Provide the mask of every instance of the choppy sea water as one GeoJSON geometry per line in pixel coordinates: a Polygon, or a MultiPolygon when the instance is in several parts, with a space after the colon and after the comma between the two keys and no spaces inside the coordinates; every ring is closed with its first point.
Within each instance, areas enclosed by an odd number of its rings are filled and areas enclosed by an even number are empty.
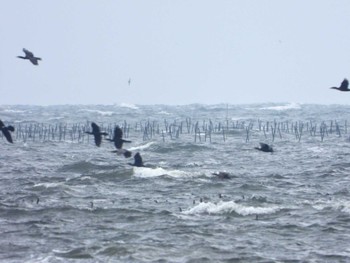
{"type": "Polygon", "coordinates": [[[350,196],[349,192],[350,148],[348,123],[350,106],[330,105],[276,104],[230,105],[143,106],[125,105],[33,106],[0,106],[0,119],[16,128],[13,134],[14,144],[10,144],[0,137],[0,261],[5,262],[277,262],[350,262],[350,196]],[[114,145],[105,140],[99,148],[95,146],[92,137],[84,133],[93,120],[110,133],[116,124],[124,128],[125,136],[133,143],[123,145],[134,153],[140,152],[147,167],[134,167],[128,164],[134,161],[112,153],[114,145]],[[255,150],[261,141],[273,145],[274,153],[266,153],[255,150]],[[230,179],[221,179],[213,174],[221,171],[230,174],[230,179]]]}

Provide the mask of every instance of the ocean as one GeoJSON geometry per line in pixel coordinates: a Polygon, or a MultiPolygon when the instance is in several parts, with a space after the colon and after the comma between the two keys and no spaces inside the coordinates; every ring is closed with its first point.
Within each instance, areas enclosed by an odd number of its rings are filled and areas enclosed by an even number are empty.
{"type": "Polygon", "coordinates": [[[208,105],[197,104],[180,106],[119,104],[115,105],[0,106],[0,119],[7,125],[14,125],[15,131],[11,134],[15,143],[11,144],[0,134],[0,262],[245,262],[350,262],[350,147],[348,122],[350,105],[316,105],[292,103],[266,103],[262,104],[232,105],[228,104],[208,105]],[[84,132],[91,131],[91,122],[95,122],[112,137],[114,127],[118,125],[124,130],[124,138],[133,142],[124,144],[124,148],[141,154],[146,167],[132,167],[133,159],[114,153],[114,144],[104,139],[100,147],[96,147],[92,136],[84,132]],[[273,154],[256,150],[260,142],[267,143],[274,148],[273,154]],[[220,172],[228,174],[228,179],[216,175],[220,172]]]}

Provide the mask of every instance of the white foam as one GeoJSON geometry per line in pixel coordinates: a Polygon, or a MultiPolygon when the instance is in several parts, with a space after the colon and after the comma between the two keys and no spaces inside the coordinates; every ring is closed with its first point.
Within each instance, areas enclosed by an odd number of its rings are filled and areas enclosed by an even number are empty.
{"type": "Polygon", "coordinates": [[[35,188],[39,187],[43,187],[48,189],[49,188],[53,188],[58,187],[64,184],[61,182],[57,182],[59,183],[42,183],[34,184],[33,188],[34,187],[35,188]]]}
{"type": "Polygon", "coordinates": [[[57,120],[64,119],[64,117],[52,117],[47,120],[57,120]]]}
{"type": "Polygon", "coordinates": [[[136,105],[128,103],[120,103],[120,105],[118,106],[126,108],[135,109],[135,110],[140,108],[136,106],[136,105]]]}
{"type": "Polygon", "coordinates": [[[345,203],[344,201],[340,208],[341,211],[346,213],[350,214],[350,202],[346,201],[345,203]]]}
{"type": "Polygon", "coordinates": [[[136,146],[129,148],[130,151],[143,150],[147,149],[148,148],[156,142],[149,142],[143,145],[136,146]]]}
{"type": "Polygon", "coordinates": [[[280,210],[280,208],[276,206],[268,207],[262,207],[246,206],[239,204],[238,204],[233,201],[230,201],[226,202],[222,201],[216,204],[210,202],[204,203],[200,203],[194,207],[188,210],[183,212],[185,214],[201,214],[205,213],[212,214],[225,214],[234,212],[243,216],[260,214],[269,214],[274,213],[280,210]]]}
{"type": "Polygon", "coordinates": [[[138,177],[148,178],[155,177],[163,176],[165,175],[178,178],[185,177],[191,177],[195,174],[186,172],[179,170],[166,170],[160,167],[153,168],[143,167],[134,167],[134,175],[138,177]]]}
{"type": "Polygon", "coordinates": [[[291,103],[289,104],[285,105],[273,106],[260,108],[262,109],[269,110],[273,110],[280,111],[294,109],[300,109],[301,107],[299,103],[291,103]]]}
{"type": "Polygon", "coordinates": [[[319,211],[321,211],[327,209],[332,209],[340,211],[346,213],[350,214],[350,202],[345,200],[336,200],[330,199],[332,200],[317,200],[312,202],[310,201],[303,201],[303,204],[307,204],[312,206],[315,209],[319,211]]]}
{"type": "Polygon", "coordinates": [[[158,114],[171,115],[169,112],[164,111],[160,111],[158,114]]]}
{"type": "Polygon", "coordinates": [[[28,111],[20,110],[15,110],[9,109],[5,109],[2,111],[9,113],[25,113],[28,111]]]}
{"type": "Polygon", "coordinates": [[[110,111],[106,111],[94,110],[86,109],[82,109],[78,111],[83,111],[88,112],[95,113],[99,114],[103,116],[110,116],[114,114],[114,112],[110,111]]]}

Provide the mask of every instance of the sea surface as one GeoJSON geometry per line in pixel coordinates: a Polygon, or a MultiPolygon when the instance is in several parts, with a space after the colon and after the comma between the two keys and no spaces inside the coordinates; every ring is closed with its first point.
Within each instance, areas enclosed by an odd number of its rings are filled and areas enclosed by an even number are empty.
{"type": "Polygon", "coordinates": [[[10,144],[0,134],[0,262],[245,262],[350,262],[350,130],[348,123],[350,112],[350,105],[315,105],[291,103],[267,104],[232,105],[228,104],[208,105],[197,104],[181,106],[156,105],[148,106],[124,104],[112,105],[0,106],[0,119],[7,125],[13,125],[16,130],[12,134],[14,143],[10,144]],[[124,144],[124,148],[141,154],[146,167],[132,167],[133,158],[126,158],[113,152],[114,144],[104,139],[100,147],[96,147],[92,136],[84,132],[91,130],[90,122],[95,122],[112,137],[115,124],[123,129],[125,139],[133,142],[124,144]],[[256,150],[260,142],[268,143],[274,150],[273,154],[256,150]],[[226,173],[229,178],[217,176],[219,172],[226,173]]]}

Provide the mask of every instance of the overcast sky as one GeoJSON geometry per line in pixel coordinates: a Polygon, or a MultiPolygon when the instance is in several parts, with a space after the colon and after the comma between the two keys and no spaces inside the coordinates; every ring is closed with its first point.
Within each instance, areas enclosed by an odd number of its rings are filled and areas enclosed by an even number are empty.
{"type": "Polygon", "coordinates": [[[350,104],[350,94],[328,89],[332,86],[338,86],[345,77],[350,77],[350,0],[216,0],[106,0],[102,1],[74,0],[47,1],[47,0],[2,1],[0,11],[0,105],[11,104],[35,104],[40,105],[63,104],[167,104],[178,105],[194,103],[216,104],[221,103],[238,104],[268,102],[290,102],[332,104],[350,104]],[[22,48],[26,48],[42,59],[37,67],[15,56],[23,55],[22,48]]]}

